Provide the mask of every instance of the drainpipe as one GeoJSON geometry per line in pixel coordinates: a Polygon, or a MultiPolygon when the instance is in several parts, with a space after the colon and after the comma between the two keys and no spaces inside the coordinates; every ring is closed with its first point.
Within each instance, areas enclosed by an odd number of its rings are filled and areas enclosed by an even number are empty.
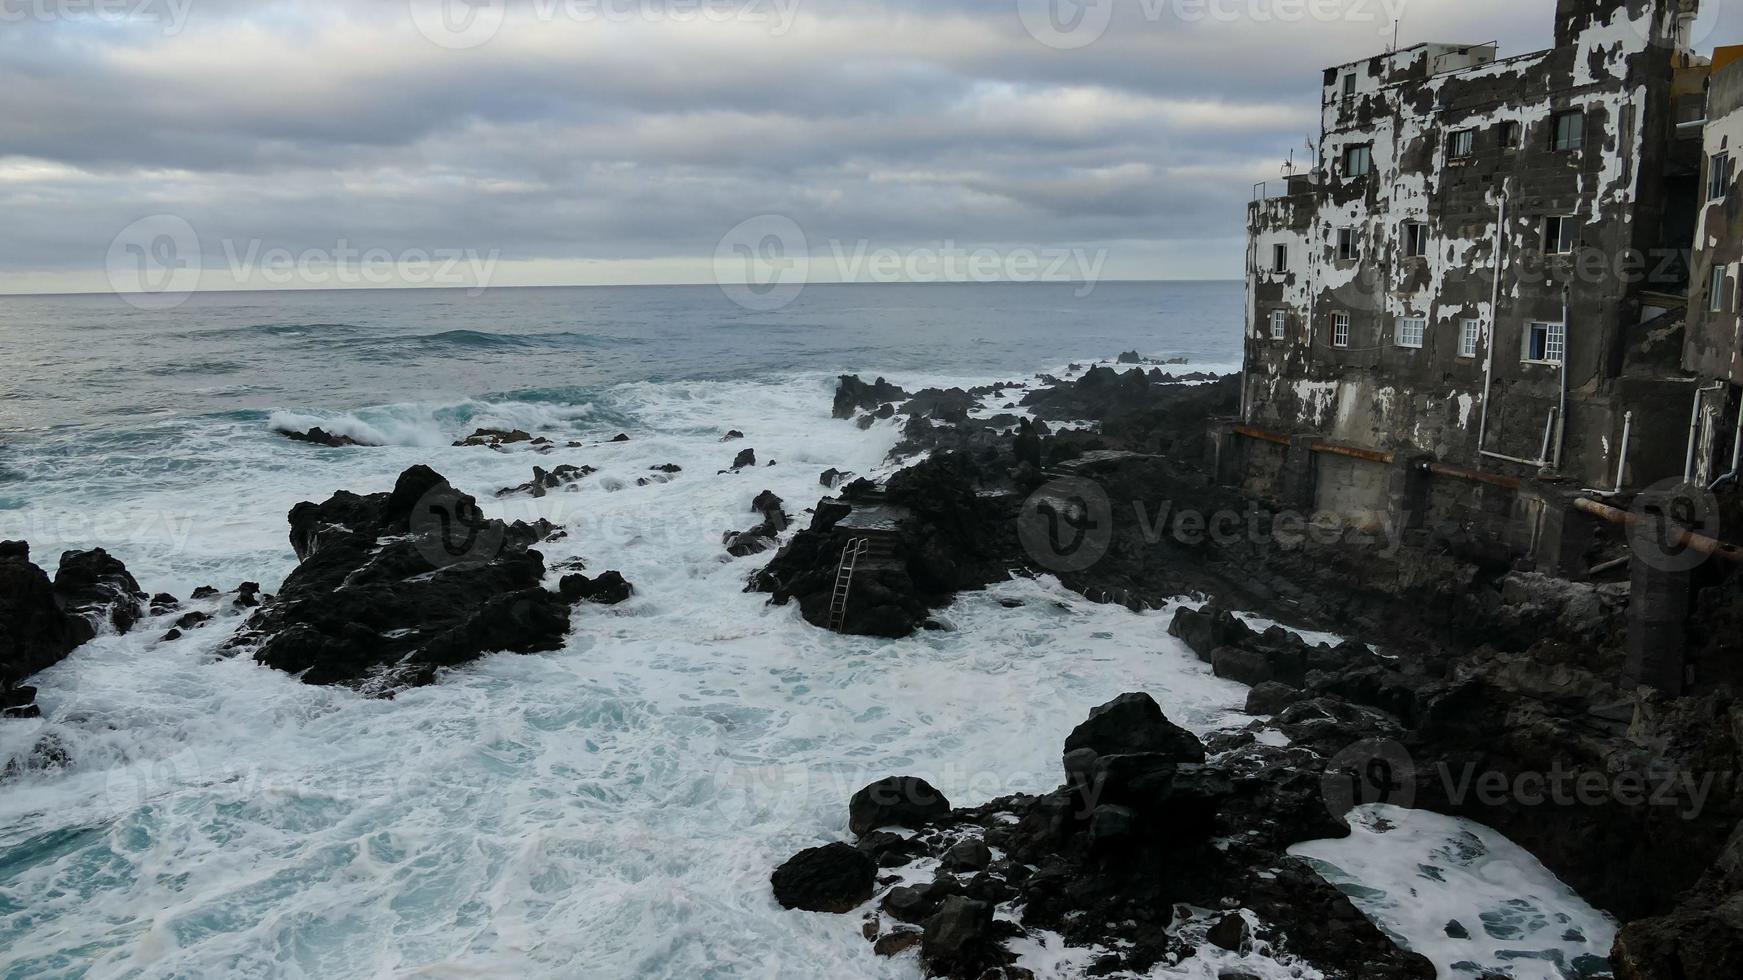
{"type": "Polygon", "coordinates": [[[1491,303],[1490,328],[1485,338],[1484,387],[1481,409],[1478,447],[1480,460],[1486,449],[1486,431],[1487,411],[1491,395],[1494,346],[1498,329],[1498,309],[1506,230],[1507,200],[1506,190],[1502,189],[1499,195],[1498,214],[1494,245],[1494,266],[1491,303]]]}
{"type": "Polygon", "coordinates": [[[1694,393],[1685,464],[1684,483],[1692,481],[1693,475],[1697,434],[1699,426],[1701,402],[1705,394],[1725,387],[1725,382],[1716,382],[1708,387],[1697,387],[1694,393]]]}
{"type": "Polygon", "coordinates": [[[1743,398],[1740,398],[1738,420],[1734,438],[1730,470],[1713,481],[1709,486],[1708,490],[1715,490],[1721,485],[1738,478],[1743,467],[1743,398]]]}
{"type": "Polygon", "coordinates": [[[1569,287],[1565,285],[1562,292],[1562,306],[1563,348],[1560,360],[1560,390],[1556,421],[1556,440],[1552,468],[1559,474],[1565,440],[1568,387],[1567,365],[1571,355],[1572,335],[1568,321],[1569,299],[1569,287]]]}
{"type": "MultiPolygon", "coordinates": [[[[1614,489],[1608,491],[1589,488],[1581,491],[1594,496],[1607,498],[1619,495],[1622,491],[1628,459],[1632,424],[1632,410],[1625,413],[1620,453],[1614,489]]],[[[1599,570],[1594,567],[1593,572],[1599,570]]]]}

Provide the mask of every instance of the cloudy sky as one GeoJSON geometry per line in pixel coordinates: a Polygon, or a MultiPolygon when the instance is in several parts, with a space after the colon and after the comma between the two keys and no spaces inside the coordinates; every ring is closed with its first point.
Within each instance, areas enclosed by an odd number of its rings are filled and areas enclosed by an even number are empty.
{"type": "MultiPolygon", "coordinates": [[[[193,260],[204,288],[367,284],[432,274],[420,259],[488,269],[491,284],[708,282],[722,239],[770,214],[790,219],[813,256],[834,266],[876,253],[1096,254],[1101,278],[1238,278],[1244,203],[1315,130],[1320,68],[1382,51],[1401,13],[1400,42],[1499,40],[1508,55],[1548,46],[1554,0],[1082,0],[1058,0],[1061,21],[1042,0],[0,0],[0,292],[108,290],[117,255],[193,260]],[[363,275],[354,282],[333,279],[352,263],[363,275]]],[[[1733,8],[1703,21],[1701,47],[1743,40],[1743,14],[1733,8]]]]}

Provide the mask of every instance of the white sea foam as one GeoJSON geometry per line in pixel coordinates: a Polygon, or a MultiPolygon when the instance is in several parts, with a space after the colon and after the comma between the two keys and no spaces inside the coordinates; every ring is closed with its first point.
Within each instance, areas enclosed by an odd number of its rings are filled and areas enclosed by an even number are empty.
{"type": "Polygon", "coordinates": [[[1607,956],[1616,934],[1616,923],[1557,880],[1536,858],[1499,834],[1469,820],[1378,804],[1359,808],[1350,814],[1350,838],[1310,842],[1291,848],[1291,853],[1306,859],[1384,929],[1430,959],[1446,980],[1498,974],[1519,980],[1557,980],[1611,976],[1607,956]]]}
{"type": "MultiPolygon", "coordinates": [[[[168,616],[95,641],[37,679],[47,720],[0,723],[0,756],[18,756],[46,732],[63,740],[76,762],[64,772],[26,776],[0,791],[0,972],[15,976],[566,977],[918,977],[915,959],[874,957],[853,918],[780,911],[767,888],[769,870],[796,850],[846,835],[846,798],[863,783],[894,772],[927,776],[959,805],[1059,784],[1059,745],[1090,708],[1128,690],[1149,690],[1175,720],[1200,733],[1241,722],[1245,688],[1219,678],[1165,631],[1172,609],[1139,614],[1086,602],[1050,579],[1012,581],[961,599],[947,613],[957,631],[892,641],[829,635],[742,588],[757,559],[727,561],[719,533],[755,523],[749,502],[763,488],[779,493],[802,525],[826,466],[875,475],[900,434],[892,423],[865,430],[828,417],[831,379],[818,375],[767,383],[625,384],[582,406],[518,403],[393,407],[344,415],[386,437],[380,449],[327,450],[287,442],[257,421],[208,420],[191,426],[173,459],[115,455],[86,479],[46,483],[22,515],[39,554],[100,542],[122,557],[151,591],[256,579],[272,590],[292,565],[283,514],[298,500],[387,489],[404,466],[427,462],[504,518],[550,517],[571,529],[570,539],[543,547],[550,562],[585,555],[592,570],[622,569],[639,594],[618,608],[580,608],[566,649],[548,655],[491,657],[392,701],[370,701],[216,654],[242,614],[222,599],[202,604],[220,618],[176,643],[160,643],[168,616]],[[587,447],[544,455],[448,445],[485,420],[558,433],[587,447]],[[600,468],[571,493],[496,500],[492,492],[564,461],[600,468]],[[746,446],[775,466],[717,475],[746,446]],[[653,465],[682,465],[671,482],[636,487],[653,465]],[[106,527],[78,519],[96,511],[112,518],[106,527]],[[720,443],[726,428],[743,429],[744,441],[720,443]]],[[[1042,935],[1022,951],[1041,976],[1078,976],[1087,958],[1042,935]]],[[[1432,841],[1392,838],[1397,863],[1426,859],[1432,841]]],[[[1211,952],[1163,976],[1214,977],[1211,952]]],[[[907,388],[987,379],[890,377],[907,388]]],[[[1281,979],[1283,965],[1223,963],[1281,979]]]]}

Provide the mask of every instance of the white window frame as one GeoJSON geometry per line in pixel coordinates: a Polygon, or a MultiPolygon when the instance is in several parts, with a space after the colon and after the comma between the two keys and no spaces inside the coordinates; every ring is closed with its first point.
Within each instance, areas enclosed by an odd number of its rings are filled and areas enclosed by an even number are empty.
{"type": "Polygon", "coordinates": [[[1727,195],[1727,181],[1729,169],[1730,155],[1728,151],[1713,154],[1709,158],[1708,191],[1708,202],[1722,201],[1727,195]]]}
{"type": "Polygon", "coordinates": [[[1425,345],[1427,322],[1427,318],[1423,316],[1402,316],[1397,318],[1395,330],[1395,343],[1398,347],[1410,349],[1420,349],[1425,345]]]}
{"type": "Polygon", "coordinates": [[[1288,272],[1288,246],[1284,244],[1273,244],[1273,255],[1272,272],[1288,272]]]}
{"type": "Polygon", "coordinates": [[[1577,217],[1566,215],[1548,215],[1543,219],[1542,250],[1544,254],[1567,255],[1573,252],[1577,244],[1577,234],[1579,226],[1577,217]],[[1558,234],[1552,236],[1551,232],[1552,226],[1558,234]],[[1564,240],[1567,247],[1562,248],[1564,240]]]}
{"type": "Polygon", "coordinates": [[[1576,152],[1583,149],[1584,142],[1585,114],[1583,110],[1569,110],[1552,114],[1551,121],[1551,149],[1557,152],[1576,152]],[[1564,139],[1563,123],[1570,120],[1578,121],[1568,138],[1564,139]]]}
{"type": "Polygon", "coordinates": [[[1336,250],[1337,261],[1348,262],[1361,261],[1361,252],[1359,234],[1359,229],[1352,227],[1338,228],[1337,252],[1336,250]]]}
{"type": "Polygon", "coordinates": [[[1522,360],[1527,363],[1546,364],[1561,364],[1566,355],[1566,329],[1564,323],[1533,321],[1527,324],[1524,336],[1524,348],[1522,352],[1522,360]],[[1544,338],[1542,356],[1533,358],[1534,348],[1533,341],[1540,331],[1540,327],[1544,338]]]}
{"type": "Polygon", "coordinates": [[[1458,357],[1471,358],[1476,357],[1482,334],[1482,320],[1475,318],[1466,318],[1461,320],[1459,340],[1458,357]]]}
{"type": "Polygon", "coordinates": [[[1710,273],[1709,290],[1709,302],[1708,313],[1724,313],[1726,287],[1729,269],[1727,265],[1720,264],[1714,266],[1710,273]]]}
{"type": "Polygon", "coordinates": [[[1428,253],[1428,227],[1426,223],[1418,221],[1407,221],[1403,223],[1404,253],[1407,258],[1413,258],[1426,257],[1428,253]]]}
{"type": "Polygon", "coordinates": [[[1344,147],[1343,152],[1343,165],[1345,176],[1351,178],[1367,177],[1373,171],[1372,154],[1372,148],[1370,144],[1352,144],[1344,147]],[[1359,159],[1360,167],[1356,164],[1359,159]]]}
{"type": "Polygon", "coordinates": [[[1345,312],[1332,313],[1332,346],[1338,348],[1348,348],[1350,343],[1350,336],[1351,318],[1349,313],[1345,312]]]}
{"type": "Polygon", "coordinates": [[[1282,309],[1275,309],[1269,312],[1269,337],[1273,340],[1282,340],[1286,338],[1287,320],[1287,312],[1282,309]]]}
{"type": "Polygon", "coordinates": [[[1448,147],[1448,158],[1454,160],[1462,160],[1472,158],[1475,154],[1475,140],[1476,130],[1472,127],[1451,132],[1448,147]]]}

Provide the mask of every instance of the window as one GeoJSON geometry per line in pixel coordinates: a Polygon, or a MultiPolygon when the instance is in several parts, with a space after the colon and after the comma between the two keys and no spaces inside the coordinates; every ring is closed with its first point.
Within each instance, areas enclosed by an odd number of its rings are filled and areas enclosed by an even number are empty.
{"type": "Polygon", "coordinates": [[[1726,195],[1726,187],[1729,176],[1729,153],[1719,153],[1711,156],[1709,164],[1708,191],[1708,201],[1715,201],[1723,199],[1726,195]]]}
{"type": "Polygon", "coordinates": [[[1465,319],[1461,321],[1458,352],[1459,357],[1476,357],[1481,329],[1481,321],[1477,319],[1465,319]]]}
{"type": "Polygon", "coordinates": [[[1553,119],[1552,138],[1552,149],[1559,151],[1575,151],[1582,148],[1584,132],[1584,114],[1580,111],[1558,113],[1553,119]]]}
{"type": "Polygon", "coordinates": [[[1347,146],[1344,151],[1344,167],[1345,175],[1349,177],[1358,177],[1365,176],[1372,170],[1371,149],[1368,145],[1347,146]]]}
{"type": "Polygon", "coordinates": [[[1544,363],[1561,363],[1565,349],[1565,324],[1557,323],[1532,322],[1526,333],[1526,347],[1523,360],[1544,363]]]}
{"type": "Polygon", "coordinates": [[[1728,267],[1724,265],[1717,265],[1712,269],[1709,290],[1709,312],[1720,313],[1724,311],[1725,286],[1727,279],[1728,267]]]}
{"type": "Polygon", "coordinates": [[[1353,98],[1356,90],[1357,78],[1354,73],[1350,73],[1343,76],[1342,83],[1342,94],[1343,98],[1348,99],[1353,98]]]}
{"type": "Polygon", "coordinates": [[[1332,319],[1332,343],[1334,347],[1347,348],[1350,342],[1350,315],[1346,313],[1334,313],[1332,319]]]}
{"type": "Polygon", "coordinates": [[[1286,334],[1287,312],[1283,310],[1272,310],[1269,315],[1269,324],[1270,338],[1274,340],[1283,340],[1286,334]]]}
{"type": "Polygon", "coordinates": [[[1552,216],[1544,218],[1543,252],[1553,254],[1569,254],[1574,250],[1577,219],[1567,216],[1552,216]]]}
{"type": "Polygon", "coordinates": [[[1357,237],[1357,230],[1353,228],[1340,228],[1338,234],[1337,257],[1339,261],[1357,261],[1360,257],[1359,241],[1357,237]]]}
{"type": "Polygon", "coordinates": [[[1278,244],[1273,246],[1273,271],[1278,272],[1285,272],[1288,268],[1288,247],[1282,244],[1278,244]]]}
{"type": "Polygon", "coordinates": [[[1452,133],[1449,148],[1449,157],[1453,159],[1468,159],[1474,154],[1474,145],[1475,129],[1466,129],[1452,133]]]}
{"type": "Polygon", "coordinates": [[[1516,121],[1505,121],[1498,124],[1498,143],[1503,150],[1516,150],[1520,145],[1520,123],[1516,121]]]}
{"type": "Polygon", "coordinates": [[[1423,346],[1426,327],[1426,319],[1422,317],[1402,317],[1397,320],[1396,335],[1397,346],[1409,348],[1419,348],[1423,346]]]}
{"type": "Polygon", "coordinates": [[[1404,248],[1406,257],[1414,258],[1427,256],[1428,251],[1428,230],[1427,225],[1419,222],[1406,222],[1403,226],[1404,248]]]}

